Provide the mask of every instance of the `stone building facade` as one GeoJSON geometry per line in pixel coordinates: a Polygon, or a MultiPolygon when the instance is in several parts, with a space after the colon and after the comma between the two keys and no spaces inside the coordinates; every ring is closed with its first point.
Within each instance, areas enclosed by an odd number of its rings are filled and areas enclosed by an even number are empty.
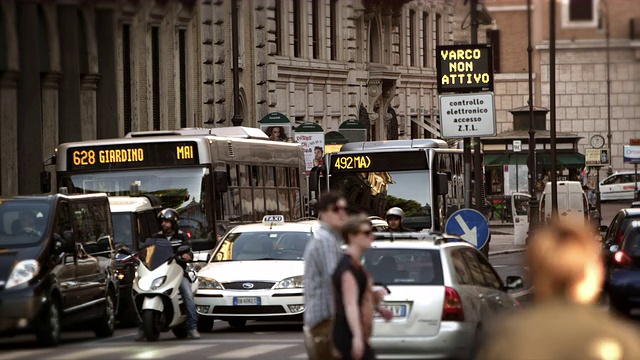
{"type": "MultiPolygon", "coordinates": [[[[3,170],[0,176],[0,195],[38,193],[41,170],[54,170],[46,163],[59,143],[122,136],[128,132],[178,128],[230,126],[234,111],[231,0],[67,1],[62,2],[9,0],[0,2],[0,164],[3,170]]],[[[245,126],[256,127],[263,115],[280,111],[295,123],[316,122],[327,132],[335,129],[346,119],[359,119],[369,130],[371,139],[439,137],[436,84],[435,45],[451,43],[454,24],[454,0],[385,1],[381,0],[238,0],[239,54],[239,114],[245,126]]]]}
{"type": "MultiPolygon", "coordinates": [[[[611,150],[612,171],[629,170],[633,166],[623,163],[623,146],[640,137],[640,39],[640,8],[625,0],[591,0],[578,3],[566,0],[556,2],[556,128],[558,132],[575,133],[582,138],[578,145],[581,152],[588,147],[590,138],[596,134],[604,136],[611,150]],[[611,90],[607,93],[607,71],[611,90]],[[607,27],[610,31],[607,43],[607,27]]],[[[480,34],[485,35],[492,31],[498,46],[497,56],[499,64],[495,77],[496,109],[499,132],[513,130],[512,118],[507,110],[527,105],[528,95],[527,32],[527,4],[520,0],[484,0],[484,4],[494,21],[492,25],[481,27],[480,34]]],[[[550,100],[549,1],[532,0],[532,48],[534,87],[534,105],[549,108],[550,100]]],[[[463,17],[468,10],[468,5],[457,11],[462,2],[456,2],[456,19],[463,17]]],[[[453,41],[465,37],[457,27],[454,32],[453,41]]],[[[489,42],[493,39],[488,35],[485,40],[489,42]]],[[[601,177],[606,174],[606,169],[602,169],[601,177]]]]}

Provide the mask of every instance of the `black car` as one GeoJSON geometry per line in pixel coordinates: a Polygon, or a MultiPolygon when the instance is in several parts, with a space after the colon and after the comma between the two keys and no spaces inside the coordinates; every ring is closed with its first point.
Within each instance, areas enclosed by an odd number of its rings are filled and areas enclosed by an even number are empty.
{"type": "Polygon", "coordinates": [[[612,245],[610,250],[614,253],[613,258],[608,267],[607,272],[607,290],[610,306],[617,311],[624,314],[628,314],[630,309],[640,307],[640,221],[633,221],[624,234],[620,245],[612,245]]]}
{"type": "Polygon", "coordinates": [[[0,335],[7,336],[22,332],[35,333],[41,345],[56,345],[59,341],[61,328],[69,324],[91,321],[91,326],[98,337],[109,337],[114,333],[115,314],[118,298],[118,284],[114,275],[115,259],[111,218],[108,201],[105,194],[83,195],[70,195],[57,194],[51,195],[16,197],[0,201],[0,283],[0,335]]]}
{"type": "Polygon", "coordinates": [[[623,235],[632,222],[636,220],[640,220],[640,208],[628,208],[626,209],[621,209],[614,217],[608,227],[604,226],[600,229],[606,231],[606,233],[602,241],[603,243],[603,254],[605,266],[608,268],[608,266],[612,260],[613,253],[609,250],[612,245],[620,245],[623,235]]]}

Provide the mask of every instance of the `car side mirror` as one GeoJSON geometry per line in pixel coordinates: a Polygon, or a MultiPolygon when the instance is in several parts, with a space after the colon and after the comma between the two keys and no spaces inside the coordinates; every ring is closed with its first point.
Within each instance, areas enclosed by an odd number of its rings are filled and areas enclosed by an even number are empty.
{"type": "Polygon", "coordinates": [[[523,281],[521,277],[519,276],[507,276],[505,283],[505,288],[509,290],[517,289],[523,287],[523,281]]]}
{"type": "Polygon", "coordinates": [[[608,226],[606,225],[601,225],[601,227],[600,225],[598,229],[599,231],[600,232],[606,232],[608,230],[608,226]]]}
{"type": "Polygon", "coordinates": [[[619,245],[614,244],[609,247],[609,251],[612,253],[614,253],[618,251],[619,249],[619,245]]]}

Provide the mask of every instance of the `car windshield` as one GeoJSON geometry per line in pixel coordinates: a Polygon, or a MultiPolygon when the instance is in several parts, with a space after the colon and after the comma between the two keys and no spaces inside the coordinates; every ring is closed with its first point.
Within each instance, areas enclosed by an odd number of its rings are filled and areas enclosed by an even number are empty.
{"type": "Polygon", "coordinates": [[[393,248],[371,248],[364,253],[363,264],[368,270],[376,284],[393,285],[443,285],[443,280],[442,267],[438,250],[395,249],[393,248]]]}
{"type": "Polygon", "coordinates": [[[302,260],[305,249],[312,237],[312,232],[293,232],[269,231],[267,232],[252,232],[230,233],[223,241],[212,260],[215,261],[231,261],[254,260],[302,260]]]}
{"type": "Polygon", "coordinates": [[[168,260],[172,258],[174,254],[173,249],[169,240],[162,238],[158,238],[158,239],[149,240],[150,244],[142,249],[139,253],[139,258],[141,263],[150,270],[152,271],[154,270],[163,264],[168,260]]]}
{"type": "Polygon", "coordinates": [[[132,220],[132,213],[112,213],[112,217],[114,226],[114,243],[124,243],[128,248],[133,248],[132,220]]]}
{"type": "Polygon", "coordinates": [[[35,246],[40,243],[47,232],[48,221],[50,210],[50,204],[45,202],[25,201],[5,201],[0,203],[0,248],[13,248],[30,247],[35,246]]]}

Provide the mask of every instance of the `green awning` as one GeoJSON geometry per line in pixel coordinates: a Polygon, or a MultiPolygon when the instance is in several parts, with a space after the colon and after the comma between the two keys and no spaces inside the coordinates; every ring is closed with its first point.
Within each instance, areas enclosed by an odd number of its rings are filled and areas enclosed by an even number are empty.
{"type": "MultiPolygon", "coordinates": [[[[500,165],[508,165],[506,164],[515,165],[527,165],[528,155],[527,153],[521,153],[519,154],[484,154],[484,162],[485,166],[500,165]]],[[[579,167],[585,165],[585,158],[583,154],[577,153],[563,153],[561,154],[556,154],[556,163],[558,166],[579,167]]],[[[546,153],[537,154],[537,162],[542,164],[546,167],[550,166],[551,163],[550,158],[550,154],[546,153]]]]}

